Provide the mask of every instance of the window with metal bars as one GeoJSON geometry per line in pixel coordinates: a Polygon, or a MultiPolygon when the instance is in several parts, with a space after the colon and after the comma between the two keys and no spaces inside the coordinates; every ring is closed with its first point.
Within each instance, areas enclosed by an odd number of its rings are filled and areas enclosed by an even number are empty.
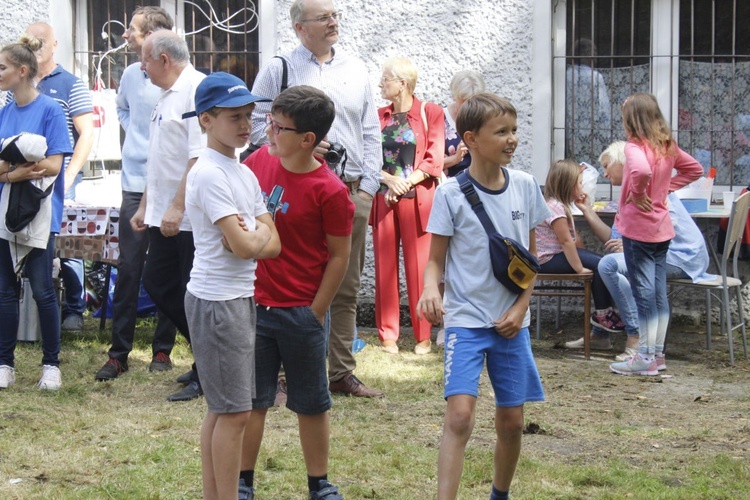
{"type": "MultiPolygon", "coordinates": [[[[93,89],[118,89],[122,73],[127,66],[139,60],[138,55],[129,51],[122,35],[129,24],[132,13],[138,6],[161,6],[173,17],[177,32],[185,35],[194,67],[208,74],[217,71],[224,71],[234,74],[251,86],[257,73],[259,57],[258,30],[259,26],[257,2],[248,0],[79,0],[77,4],[77,14],[78,39],[76,57],[82,73],[93,89]]],[[[106,169],[119,169],[119,161],[106,160],[101,163],[106,169]]]]}
{"type": "Polygon", "coordinates": [[[180,0],[176,1],[150,0],[86,0],[79,12],[85,12],[86,46],[83,53],[87,62],[87,76],[93,87],[98,80],[107,88],[117,88],[121,74],[126,66],[138,60],[137,55],[128,51],[121,36],[130,22],[130,16],[137,6],[163,6],[172,16],[178,31],[184,34],[190,51],[194,66],[205,73],[224,71],[234,74],[245,81],[251,86],[258,69],[259,52],[258,35],[258,13],[257,2],[246,0],[180,0]]]}
{"type": "Polygon", "coordinates": [[[672,126],[681,147],[698,159],[706,170],[710,167],[717,168],[716,185],[746,186],[750,177],[750,33],[741,23],[750,17],[750,3],[738,0],[563,0],[554,3],[555,9],[564,9],[564,15],[556,15],[556,33],[564,33],[564,53],[554,53],[556,88],[564,80],[564,94],[556,93],[559,101],[554,108],[556,114],[564,113],[564,119],[553,119],[554,154],[594,164],[601,151],[612,141],[625,139],[619,106],[627,96],[635,92],[649,92],[656,95],[665,116],[672,126]]]}

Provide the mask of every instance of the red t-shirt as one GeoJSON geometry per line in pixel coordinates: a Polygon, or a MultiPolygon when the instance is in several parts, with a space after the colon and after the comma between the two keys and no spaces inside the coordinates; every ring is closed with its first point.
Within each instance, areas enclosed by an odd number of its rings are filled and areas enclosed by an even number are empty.
{"type": "Polygon", "coordinates": [[[329,258],[326,235],[345,236],[351,234],[355,207],[349,196],[349,190],[325,163],[314,171],[302,174],[290,172],[282,166],[279,158],[268,153],[268,147],[264,146],[243,161],[253,172],[258,180],[266,206],[274,219],[281,243],[281,254],[276,258],[259,260],[256,272],[255,299],[259,305],[275,307],[309,306],[315,298],[329,258]]]}

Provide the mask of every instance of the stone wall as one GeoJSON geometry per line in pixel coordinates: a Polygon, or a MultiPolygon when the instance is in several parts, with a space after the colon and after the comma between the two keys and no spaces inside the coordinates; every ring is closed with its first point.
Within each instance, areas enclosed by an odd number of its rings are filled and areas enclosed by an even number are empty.
{"type": "Polygon", "coordinates": [[[13,0],[8,1],[3,1],[0,10],[0,45],[5,45],[14,42],[29,24],[42,21],[49,22],[50,18],[50,0],[41,0],[32,2],[28,2],[13,0]]]}
{"type": "MultiPolygon", "coordinates": [[[[484,75],[489,90],[510,99],[519,111],[519,145],[513,167],[527,171],[531,171],[531,111],[532,107],[531,74],[533,32],[532,25],[532,2],[525,0],[449,0],[438,2],[427,0],[414,0],[410,2],[373,2],[365,0],[337,0],[335,5],[346,13],[340,28],[339,46],[348,52],[357,54],[366,62],[378,106],[386,105],[377,87],[383,62],[391,56],[411,57],[419,71],[416,94],[421,98],[444,105],[451,102],[449,84],[454,72],[464,69],[477,70],[484,75]]],[[[281,0],[277,4],[278,51],[285,52],[294,48],[298,42],[293,32],[289,15],[290,0],[281,0]]]]}

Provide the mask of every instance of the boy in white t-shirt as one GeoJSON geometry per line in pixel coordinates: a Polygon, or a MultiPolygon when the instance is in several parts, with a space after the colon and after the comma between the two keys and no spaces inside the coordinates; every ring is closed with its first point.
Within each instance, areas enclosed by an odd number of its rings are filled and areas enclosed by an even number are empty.
{"type": "Polygon", "coordinates": [[[185,209],[192,223],[195,246],[195,255],[185,298],[185,308],[191,332],[192,346],[208,408],[201,430],[201,448],[204,498],[236,498],[240,466],[240,450],[255,391],[254,359],[256,310],[254,300],[256,259],[275,257],[280,253],[281,245],[271,217],[265,207],[256,177],[236,160],[236,149],[244,146],[249,136],[253,103],[263,99],[252,94],[241,79],[220,71],[206,77],[196,88],[195,109],[201,128],[207,135],[207,146],[187,176],[185,209]]]}
{"type": "MultiPolygon", "coordinates": [[[[444,371],[445,395],[447,406],[438,464],[438,500],[456,499],[463,467],[465,446],[472,432],[480,375],[485,363],[495,394],[495,425],[497,436],[491,500],[508,499],[508,492],[520,453],[524,402],[544,400],[544,394],[531,350],[528,328],[529,320],[528,308],[533,286],[518,296],[505,288],[493,275],[487,234],[455,178],[451,178],[437,189],[427,229],[432,235],[429,260],[425,272],[425,285],[418,307],[420,314],[436,325],[444,318],[446,333],[444,371]],[[445,272],[445,303],[438,288],[445,272]]],[[[457,130],[471,153],[471,164],[466,172],[497,231],[520,242],[535,254],[535,227],[550,214],[536,180],[530,174],[505,168],[510,162],[517,146],[516,126],[517,112],[509,101],[488,93],[479,93],[468,99],[461,108],[456,119],[457,130]]]]}

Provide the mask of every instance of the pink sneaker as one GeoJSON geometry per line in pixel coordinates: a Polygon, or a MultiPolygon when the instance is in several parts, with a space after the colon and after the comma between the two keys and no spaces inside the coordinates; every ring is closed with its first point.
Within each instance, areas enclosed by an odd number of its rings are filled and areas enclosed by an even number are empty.
{"type": "Polygon", "coordinates": [[[625,326],[618,314],[614,311],[610,309],[605,314],[601,315],[593,313],[590,320],[591,324],[611,333],[616,333],[624,331],[625,326]]]}
{"type": "Polygon", "coordinates": [[[655,358],[656,365],[658,371],[663,371],[667,370],[667,367],[664,355],[659,356],[658,354],[655,358]]]}
{"type": "Polygon", "coordinates": [[[653,376],[658,375],[658,368],[655,360],[650,363],[646,362],[640,355],[637,354],[627,361],[610,364],[610,370],[615,373],[623,375],[638,375],[653,376]]]}

